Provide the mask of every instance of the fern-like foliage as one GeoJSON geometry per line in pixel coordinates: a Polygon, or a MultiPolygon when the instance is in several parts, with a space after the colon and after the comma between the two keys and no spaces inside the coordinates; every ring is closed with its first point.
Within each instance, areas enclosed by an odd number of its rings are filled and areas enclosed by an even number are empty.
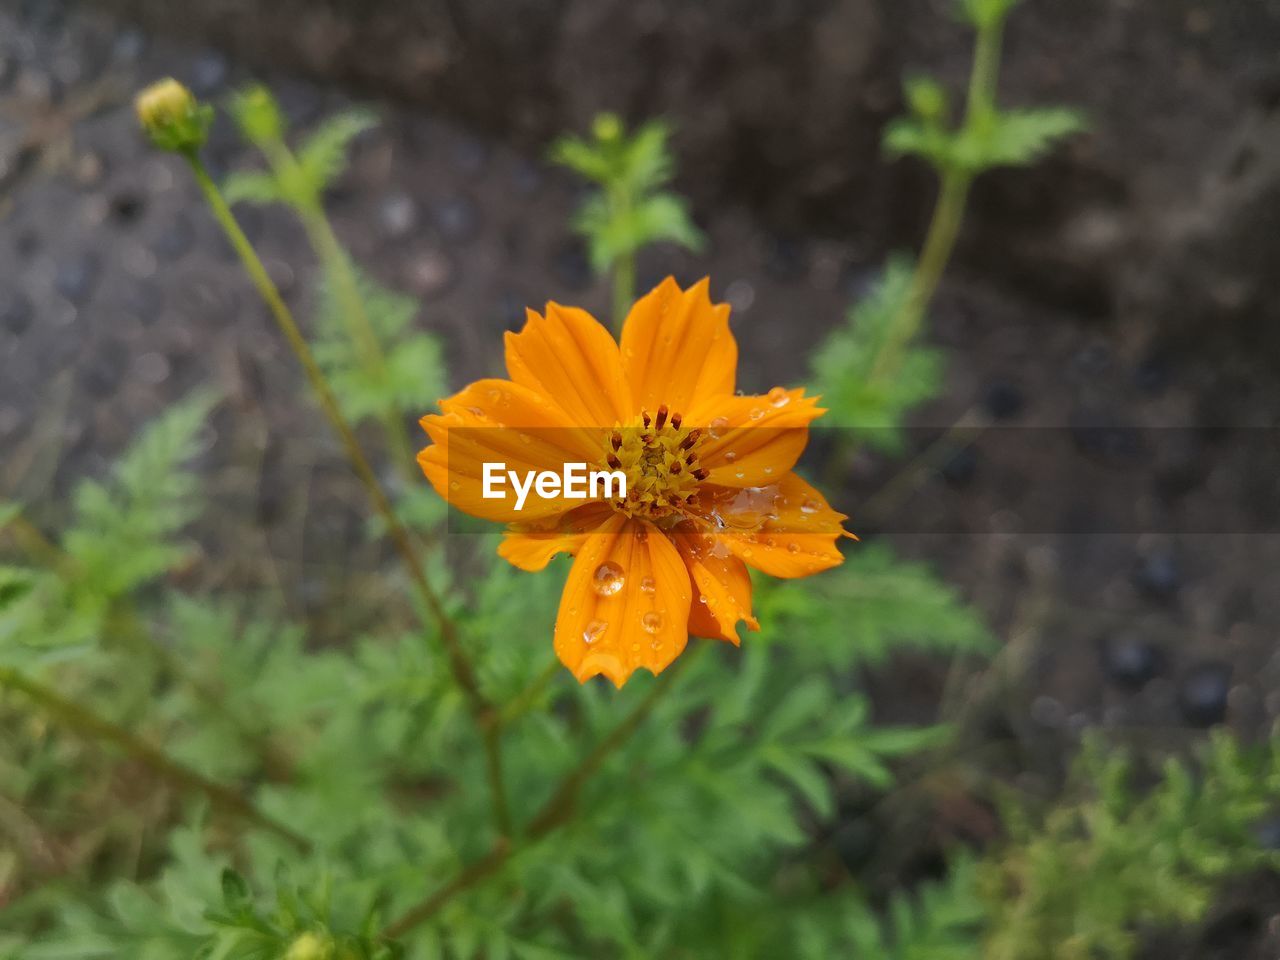
{"type": "Polygon", "coordinates": [[[201,506],[197,476],[189,463],[199,451],[199,435],[217,398],[211,391],[199,391],[178,404],[149,426],[116,464],[106,481],[83,480],[73,493],[70,522],[50,564],[0,567],[0,592],[7,600],[0,605],[0,651],[16,652],[18,648],[64,646],[96,639],[113,604],[180,563],[188,552],[178,535],[197,515],[201,506]]]}
{"type": "Polygon", "coordinates": [[[912,341],[900,345],[893,339],[912,292],[913,270],[908,260],[891,260],[868,296],[850,310],[845,323],[833,330],[813,354],[811,362],[815,386],[828,410],[828,422],[837,427],[848,428],[853,435],[874,447],[896,454],[902,450],[901,424],[909,411],[937,395],[942,387],[945,361],[940,351],[912,341]]]}
{"type": "Polygon", "coordinates": [[[685,200],[665,188],[672,176],[674,166],[668,145],[670,127],[659,121],[649,121],[629,136],[616,116],[605,114],[596,119],[590,139],[565,136],[552,145],[551,159],[598,185],[602,189],[586,200],[573,220],[574,229],[586,239],[593,268],[604,273],[621,257],[630,256],[646,245],[667,240],[697,252],[705,240],[692,221],[685,200]]]}
{"type": "Polygon", "coordinates": [[[1252,832],[1258,820],[1271,812],[1280,790],[1280,739],[1255,749],[1244,749],[1227,733],[1217,732],[1206,745],[1197,767],[1169,759],[1158,784],[1148,792],[1134,789],[1134,763],[1121,754],[1106,755],[1099,740],[1090,743],[1083,755],[1074,797],[1067,797],[1042,818],[1030,817],[1021,806],[1010,806],[1005,815],[1012,828],[1012,841],[983,864],[981,878],[992,919],[984,956],[993,960],[1126,960],[1136,955],[1139,929],[1198,922],[1210,907],[1221,879],[1264,865],[1280,867],[1280,855],[1262,849],[1252,832]]]}
{"type": "Polygon", "coordinates": [[[413,325],[420,306],[414,299],[387,288],[363,272],[357,272],[357,283],[366,314],[385,357],[380,367],[371,366],[352,342],[342,300],[335,288],[337,279],[323,275],[317,289],[317,336],[312,348],[347,416],[354,422],[389,410],[427,410],[447,391],[441,344],[435,335],[413,325]]]}

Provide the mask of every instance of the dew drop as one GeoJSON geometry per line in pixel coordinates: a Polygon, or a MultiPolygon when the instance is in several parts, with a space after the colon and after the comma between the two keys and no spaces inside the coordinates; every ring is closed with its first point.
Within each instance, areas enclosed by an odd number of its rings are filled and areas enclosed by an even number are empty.
{"type": "Polygon", "coordinates": [[[765,466],[762,471],[767,475],[771,475],[773,472],[773,466],[765,466]]]}
{"type": "Polygon", "coordinates": [[[720,439],[728,428],[729,422],[726,417],[720,416],[711,420],[708,426],[708,430],[709,434],[712,439],[720,439]]]}
{"type": "Polygon", "coordinates": [[[800,507],[800,511],[805,514],[812,514],[817,513],[820,509],[820,504],[815,500],[810,498],[805,500],[800,507]]]}
{"type": "Polygon", "coordinates": [[[706,595],[700,594],[697,600],[701,603],[706,604],[707,600],[706,595]]]}
{"type": "Polygon", "coordinates": [[[642,593],[653,595],[656,591],[656,585],[652,577],[644,577],[640,582],[640,589],[642,593]]]}
{"type": "Polygon", "coordinates": [[[466,409],[472,414],[481,417],[485,415],[483,410],[476,406],[470,406],[466,409]]]}
{"type": "Polygon", "coordinates": [[[459,490],[461,485],[459,481],[453,479],[449,485],[451,490],[455,491],[459,490]]]}
{"type": "Polygon", "coordinates": [[[648,536],[648,530],[644,527],[640,527],[635,534],[636,541],[642,544],[647,542],[648,536]]]}
{"type": "Polygon", "coordinates": [[[583,640],[588,645],[593,644],[599,640],[605,633],[608,626],[607,622],[599,620],[591,620],[584,629],[583,634],[583,640]]]}
{"type": "Polygon", "coordinates": [[[751,410],[749,416],[753,421],[757,421],[763,418],[765,411],[761,408],[758,407],[751,410]]]}
{"type": "Polygon", "coordinates": [[[793,554],[797,554],[800,550],[800,545],[796,542],[792,541],[787,544],[787,549],[789,553],[793,554]]]}
{"type": "Polygon", "coordinates": [[[726,461],[731,463],[735,461],[737,457],[736,452],[730,450],[725,452],[724,456],[726,461]]]}
{"type": "Polygon", "coordinates": [[[742,480],[745,476],[745,472],[740,470],[735,472],[735,477],[742,480]]]}
{"type": "Polygon", "coordinates": [[[780,408],[785,406],[790,402],[790,398],[785,390],[781,386],[776,386],[769,391],[767,395],[772,405],[776,408],[780,408]]]}
{"type": "Polygon", "coordinates": [[[599,596],[612,596],[618,593],[623,588],[625,581],[624,571],[619,565],[611,561],[606,561],[597,567],[593,576],[593,588],[599,596]]]}
{"type": "Polygon", "coordinates": [[[655,634],[661,629],[662,623],[662,615],[655,611],[649,611],[642,616],[641,623],[644,630],[650,634],[655,634]]]}

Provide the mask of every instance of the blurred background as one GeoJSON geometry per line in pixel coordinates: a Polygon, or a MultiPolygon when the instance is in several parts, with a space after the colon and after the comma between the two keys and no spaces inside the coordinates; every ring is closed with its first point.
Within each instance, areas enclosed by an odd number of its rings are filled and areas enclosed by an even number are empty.
{"type": "MultiPolygon", "coordinates": [[[[678,182],[709,242],[701,254],[659,249],[640,257],[641,291],[672,271],[683,283],[709,274],[714,296],[732,303],[746,390],[804,381],[809,354],[897,249],[918,245],[936,188],[922,163],[887,160],[879,146],[884,123],[902,111],[900,79],[917,67],[962,85],[972,47],[943,0],[455,0],[254,3],[250,0],[0,1],[0,499],[25,501],[51,519],[74,479],[101,472],[139,426],[196,385],[213,379],[231,398],[206,429],[204,462],[214,505],[191,535],[203,558],[191,571],[202,587],[289,584],[288,605],[323,638],[338,640],[354,625],[334,585],[356,581],[378,556],[362,533],[360,492],[300,387],[298,372],[178,162],[147,147],[129,104],[139,85],[170,74],[213,101],[252,78],[270,85],[299,129],[355,101],[374,106],[381,123],[362,136],[328,208],[345,245],[376,278],[423,301],[417,323],[443,336],[452,388],[497,369],[501,334],[549,298],[606,313],[608,293],[567,224],[583,187],[544,161],[550,141],[611,109],[634,121],[661,115],[673,122],[678,182]]],[[[950,689],[938,663],[901,656],[869,677],[882,719],[927,720],[943,695],[966,697],[1014,776],[1055,776],[1081,729],[1103,724],[1173,747],[1214,724],[1254,737],[1280,717],[1280,477],[1274,469],[1280,393],[1280,3],[1276,0],[1027,2],[1009,24],[1001,101],[1074,105],[1087,114],[1091,129],[1034,167],[983,176],[932,317],[932,338],[950,357],[947,394],[914,417],[913,447],[924,449],[951,425],[976,417],[985,427],[890,498],[879,493],[902,465],[861,455],[844,490],[826,491],[856,531],[939,566],[1014,649],[994,697],[950,689]],[[1017,436],[1049,436],[1030,456],[1017,436]]],[[[306,311],[315,273],[296,222],[284,208],[239,211],[286,297],[306,311]]],[[[1239,956],[1267,938],[1280,895],[1263,885],[1244,892],[1204,934],[1194,956],[1239,956]]],[[[217,177],[258,163],[222,117],[205,154],[217,177]]],[[[928,865],[928,838],[910,854],[928,865]]]]}

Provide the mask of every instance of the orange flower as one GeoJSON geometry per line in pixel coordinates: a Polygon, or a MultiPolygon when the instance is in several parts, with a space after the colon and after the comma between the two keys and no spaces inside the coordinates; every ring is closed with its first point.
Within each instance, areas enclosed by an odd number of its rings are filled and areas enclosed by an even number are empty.
{"type": "Polygon", "coordinates": [[[802,390],[777,387],[762,396],[735,395],[737,346],[728,326],[729,307],[710,303],[706,279],[684,291],[670,277],[632,306],[619,343],[584,310],[549,303],[544,317],[531,310],[522,332],[505,334],[507,379],[480,380],[440,403],[442,411],[420,421],[433,442],[417,458],[436,491],[464,513],[509,524],[498,552],[521,570],[542,570],[557,552],[575,555],[555,624],[555,652],[581,682],[602,673],[620,687],[639,666],[658,674],[682,652],[691,634],[739,644],[738,621],[755,631],[748,566],[777,577],[801,577],[841,564],[842,515],[792,470],[807,441],[807,425],[824,412],[802,390]],[[566,464],[585,464],[588,470],[623,474],[626,497],[600,483],[586,499],[569,497],[563,484],[531,487],[520,505],[510,482],[486,486],[486,466],[521,477],[541,470],[564,476],[566,464]]]}

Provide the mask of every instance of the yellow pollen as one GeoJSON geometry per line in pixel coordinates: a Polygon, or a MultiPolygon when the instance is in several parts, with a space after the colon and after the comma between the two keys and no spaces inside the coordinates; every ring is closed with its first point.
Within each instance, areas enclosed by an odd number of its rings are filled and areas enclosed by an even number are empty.
{"type": "Polygon", "coordinates": [[[698,452],[703,436],[703,430],[684,426],[681,413],[672,413],[663,404],[653,415],[646,411],[629,423],[615,428],[607,438],[605,458],[612,469],[621,470],[627,477],[627,497],[613,504],[629,516],[652,520],[658,520],[680,514],[695,502],[698,488],[708,472],[699,463],[698,452]]]}

